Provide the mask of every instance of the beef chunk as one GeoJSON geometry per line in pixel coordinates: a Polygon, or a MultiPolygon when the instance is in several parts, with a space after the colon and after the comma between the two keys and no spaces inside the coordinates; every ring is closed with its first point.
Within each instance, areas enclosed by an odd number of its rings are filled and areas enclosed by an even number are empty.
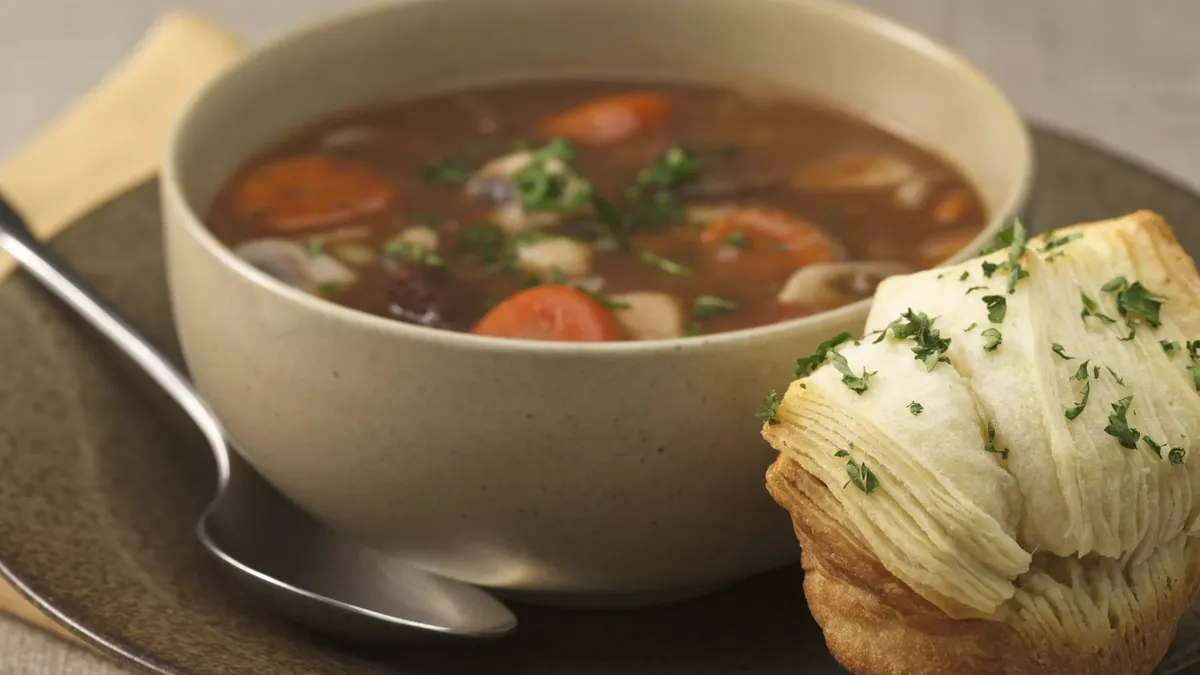
{"type": "Polygon", "coordinates": [[[478,302],[446,269],[417,262],[404,262],[391,267],[387,290],[389,314],[403,322],[444,329],[466,329],[478,302]]]}

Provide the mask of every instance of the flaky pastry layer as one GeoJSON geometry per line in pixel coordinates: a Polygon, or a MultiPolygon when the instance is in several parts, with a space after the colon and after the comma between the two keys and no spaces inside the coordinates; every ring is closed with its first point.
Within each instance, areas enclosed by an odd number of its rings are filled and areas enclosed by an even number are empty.
{"type": "Polygon", "coordinates": [[[1200,553],[1195,537],[1200,516],[1200,471],[1190,455],[1200,435],[1200,341],[1200,290],[1200,275],[1160,217],[1143,211],[1124,218],[1076,226],[967,263],[887,280],[879,287],[864,339],[835,348],[840,364],[827,363],[792,384],[763,435],[782,454],[767,476],[770,493],[791,513],[802,547],[809,604],[838,660],[859,675],[935,673],[1074,673],[1126,675],[1151,672],[1169,645],[1179,618],[1196,595],[1200,553]],[[925,334],[914,337],[889,327],[912,328],[916,314],[925,316],[925,334]]]}

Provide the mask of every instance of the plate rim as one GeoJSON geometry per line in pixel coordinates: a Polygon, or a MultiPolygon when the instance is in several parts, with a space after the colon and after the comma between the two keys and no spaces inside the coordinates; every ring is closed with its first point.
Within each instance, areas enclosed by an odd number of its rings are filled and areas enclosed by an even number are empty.
{"type": "MultiPolygon", "coordinates": [[[[107,634],[102,627],[90,628],[57,606],[49,597],[52,593],[38,589],[36,581],[28,582],[15,574],[0,554],[0,581],[7,584],[32,607],[79,640],[81,646],[121,666],[131,665],[144,672],[156,675],[201,675],[200,671],[183,669],[151,654],[141,654],[107,634]]],[[[1071,145],[1083,147],[1103,155],[1126,168],[1193,197],[1200,203],[1200,186],[1193,186],[1162,168],[1150,165],[1132,154],[1114,147],[1085,133],[1068,130],[1051,123],[1040,121],[1027,116],[1026,120],[1033,133],[1035,150],[1038,137],[1047,137],[1071,145]]],[[[140,189],[160,181],[157,172],[153,177],[130,187],[94,206],[74,219],[73,224],[140,189]]],[[[4,613],[38,630],[59,638],[48,631],[17,616],[4,613]]],[[[24,273],[19,268],[5,279],[0,280],[0,287],[24,273]]],[[[1035,163],[1033,181],[1036,190],[1040,167],[1035,163]]],[[[62,232],[71,230],[69,224],[62,232]]]]}

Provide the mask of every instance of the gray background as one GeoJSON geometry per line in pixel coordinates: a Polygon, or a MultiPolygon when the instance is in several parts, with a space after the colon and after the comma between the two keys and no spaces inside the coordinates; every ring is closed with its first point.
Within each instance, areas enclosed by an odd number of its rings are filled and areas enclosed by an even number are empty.
{"type": "MultiPolygon", "coordinates": [[[[1200,47],[1195,34],[1200,25],[1200,1],[1185,0],[859,0],[953,45],[987,71],[1029,117],[1091,138],[1192,185],[1200,185],[1200,47]]],[[[196,9],[225,24],[253,44],[318,14],[351,4],[341,0],[0,0],[0,156],[8,153],[90,87],[126,54],[156,16],[178,5],[196,9]]],[[[124,671],[8,619],[0,618],[0,672],[5,675],[116,674],[124,671]]]]}

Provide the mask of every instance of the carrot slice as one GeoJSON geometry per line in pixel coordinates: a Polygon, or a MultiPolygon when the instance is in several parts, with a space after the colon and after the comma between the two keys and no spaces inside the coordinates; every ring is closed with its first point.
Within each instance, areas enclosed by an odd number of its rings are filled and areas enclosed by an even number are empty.
{"type": "Polygon", "coordinates": [[[711,221],[701,233],[700,240],[710,250],[713,261],[746,279],[767,279],[785,276],[796,269],[812,263],[834,261],[838,255],[834,241],[808,221],[786,211],[764,207],[748,207],[734,210],[711,221]]]}
{"type": "Polygon", "coordinates": [[[241,180],[235,195],[235,209],[240,217],[263,227],[283,233],[294,233],[339,225],[387,209],[394,197],[394,189],[385,179],[363,165],[334,159],[325,155],[311,154],[282,159],[256,168],[241,180]]]}
{"type": "Polygon", "coordinates": [[[965,190],[956,189],[943,199],[934,210],[933,219],[937,225],[946,227],[956,225],[965,213],[969,202],[969,195],[965,190]]]}
{"type": "Polygon", "coordinates": [[[476,334],[501,337],[556,341],[588,342],[617,340],[621,338],[620,328],[612,314],[588,295],[573,287],[557,285],[543,285],[522,291],[501,302],[484,316],[471,331],[476,334]]]}
{"type": "Polygon", "coordinates": [[[542,126],[542,132],[547,135],[565,137],[586,145],[607,145],[620,142],[664,122],[669,112],[669,103],[663,95],[646,92],[635,92],[597,98],[549,119],[542,126]]]}

